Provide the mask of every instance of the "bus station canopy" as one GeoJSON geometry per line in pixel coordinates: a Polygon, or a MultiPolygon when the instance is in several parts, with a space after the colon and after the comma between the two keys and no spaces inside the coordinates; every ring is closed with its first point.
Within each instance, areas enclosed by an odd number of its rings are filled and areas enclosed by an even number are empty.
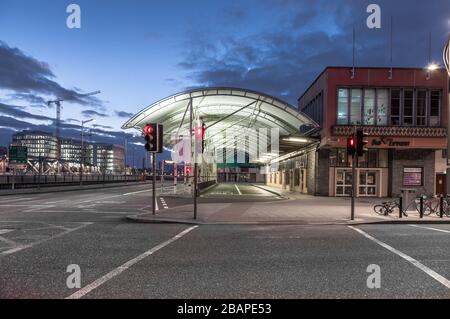
{"type": "MultiPolygon", "coordinates": [[[[173,135],[189,132],[190,127],[191,107],[194,127],[204,122],[208,131],[213,128],[215,132],[223,132],[230,130],[244,134],[250,130],[268,129],[269,133],[272,128],[279,128],[280,138],[280,150],[283,154],[283,147],[289,146],[290,142],[286,137],[295,138],[301,137],[300,128],[306,126],[317,128],[317,123],[288,103],[274,97],[261,93],[249,90],[236,88],[201,88],[179,93],[153,103],[135,115],[122,126],[123,129],[135,129],[142,131],[146,123],[161,123],[164,127],[164,143],[169,149],[174,142],[173,135]]],[[[209,134],[208,142],[211,146],[226,147],[220,134],[209,134]]]]}

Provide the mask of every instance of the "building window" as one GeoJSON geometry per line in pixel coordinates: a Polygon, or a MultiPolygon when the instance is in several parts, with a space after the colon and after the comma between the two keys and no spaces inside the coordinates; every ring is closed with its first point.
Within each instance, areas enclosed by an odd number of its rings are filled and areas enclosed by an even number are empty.
{"type": "Polygon", "coordinates": [[[401,99],[401,91],[399,90],[392,90],[391,93],[391,117],[390,115],[391,121],[391,125],[397,126],[400,125],[400,121],[401,99]]]}
{"type": "Polygon", "coordinates": [[[403,124],[406,126],[412,126],[413,124],[413,117],[414,97],[414,92],[411,90],[406,90],[404,91],[403,112],[403,124]]]}
{"type": "Polygon", "coordinates": [[[388,124],[388,118],[387,120],[389,101],[389,91],[386,89],[379,89],[381,90],[377,90],[377,125],[384,126],[388,124]]]}
{"type": "Polygon", "coordinates": [[[389,154],[388,150],[382,149],[383,150],[378,150],[378,167],[383,168],[388,168],[388,162],[389,154]]]}
{"type": "Polygon", "coordinates": [[[351,92],[351,101],[350,120],[350,124],[353,125],[361,125],[362,113],[361,115],[362,103],[362,90],[360,89],[352,89],[351,92]]]}
{"type": "Polygon", "coordinates": [[[364,91],[364,117],[363,121],[364,125],[375,125],[375,90],[373,89],[368,89],[364,91]]]}
{"type": "Polygon", "coordinates": [[[440,119],[439,121],[440,116],[441,100],[441,92],[436,90],[432,90],[434,91],[431,91],[430,102],[430,126],[439,126],[440,124],[440,119]]]}
{"type": "Polygon", "coordinates": [[[349,99],[348,91],[347,89],[339,89],[338,94],[338,125],[347,125],[348,123],[348,102],[349,104],[348,97],[349,99]]]}
{"type": "Polygon", "coordinates": [[[427,92],[424,90],[420,90],[418,91],[417,92],[416,113],[416,125],[419,126],[426,126],[427,110],[427,92]]]}

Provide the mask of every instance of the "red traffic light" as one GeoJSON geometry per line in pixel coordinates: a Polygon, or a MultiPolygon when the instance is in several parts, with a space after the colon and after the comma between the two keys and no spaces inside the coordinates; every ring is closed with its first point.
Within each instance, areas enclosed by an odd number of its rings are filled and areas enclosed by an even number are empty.
{"type": "Polygon", "coordinates": [[[153,125],[146,125],[144,128],[144,134],[147,135],[153,134],[154,130],[153,125]]]}
{"type": "Polygon", "coordinates": [[[347,140],[347,151],[348,155],[352,155],[352,156],[356,153],[357,149],[356,146],[356,141],[355,136],[349,136],[347,140]]]}

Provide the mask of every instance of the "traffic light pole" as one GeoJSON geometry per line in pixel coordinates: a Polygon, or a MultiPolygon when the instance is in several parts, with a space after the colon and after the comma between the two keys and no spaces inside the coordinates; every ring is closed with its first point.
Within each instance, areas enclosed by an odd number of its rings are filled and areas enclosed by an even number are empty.
{"type": "Polygon", "coordinates": [[[152,211],[153,215],[156,215],[156,153],[153,152],[152,155],[152,186],[153,184],[152,193],[152,211]]]}
{"type": "Polygon", "coordinates": [[[357,192],[356,186],[357,182],[356,173],[356,167],[358,162],[358,158],[356,154],[353,154],[352,157],[352,185],[351,204],[351,220],[353,221],[355,218],[355,204],[356,190],[357,192]]]}
{"type": "Polygon", "coordinates": [[[198,193],[198,163],[195,163],[194,166],[194,218],[196,221],[197,217],[197,211],[198,193]]]}

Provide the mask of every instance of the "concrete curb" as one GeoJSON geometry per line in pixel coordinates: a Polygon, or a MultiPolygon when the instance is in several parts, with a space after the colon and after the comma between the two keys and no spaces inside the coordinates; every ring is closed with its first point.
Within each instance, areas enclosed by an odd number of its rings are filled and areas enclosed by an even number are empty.
{"type": "Polygon", "coordinates": [[[320,226],[347,226],[370,225],[396,225],[394,224],[402,225],[413,224],[411,225],[444,224],[450,224],[450,220],[426,221],[408,221],[404,220],[400,221],[392,220],[394,221],[376,221],[332,222],[306,222],[301,220],[285,221],[259,221],[251,222],[253,221],[245,222],[211,222],[189,219],[165,218],[154,216],[156,217],[140,217],[138,215],[124,217],[129,221],[136,223],[173,224],[214,225],[258,225],[287,226],[291,225],[320,226]]]}
{"type": "Polygon", "coordinates": [[[289,197],[286,197],[286,196],[272,190],[266,188],[262,186],[255,184],[250,184],[253,186],[263,190],[271,193],[277,196],[285,199],[289,199],[289,197]]]}
{"type": "Polygon", "coordinates": [[[85,191],[97,189],[103,189],[123,187],[137,185],[144,185],[146,184],[151,185],[150,183],[136,182],[129,182],[131,183],[117,185],[115,184],[90,187],[86,185],[82,188],[78,186],[60,186],[63,188],[57,189],[48,189],[42,188],[39,190],[34,188],[32,189],[19,189],[6,193],[0,192],[0,196],[8,196],[21,195],[51,193],[67,192],[74,191],[85,191]]]}

